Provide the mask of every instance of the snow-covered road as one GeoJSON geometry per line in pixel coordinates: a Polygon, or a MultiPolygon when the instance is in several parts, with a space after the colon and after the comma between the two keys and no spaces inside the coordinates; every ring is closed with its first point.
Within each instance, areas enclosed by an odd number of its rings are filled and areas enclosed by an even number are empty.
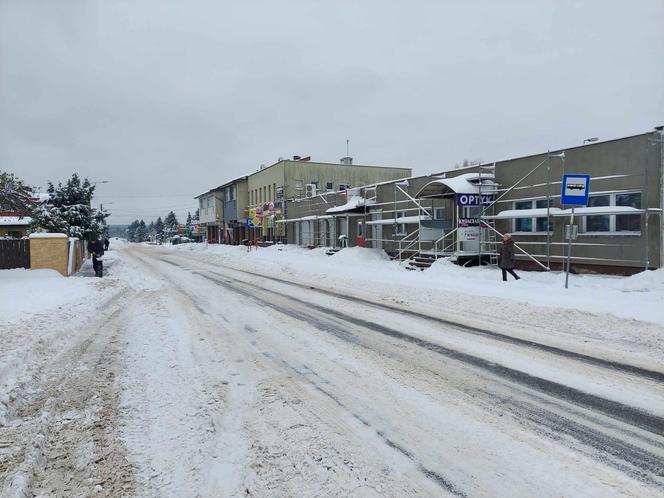
{"type": "MultiPolygon", "coordinates": [[[[5,496],[292,496],[660,496],[664,491],[664,371],[657,339],[617,350],[625,338],[598,346],[582,333],[577,340],[556,329],[564,325],[537,320],[537,308],[530,309],[530,322],[465,320],[423,306],[405,306],[396,299],[381,299],[370,289],[338,291],[321,281],[306,281],[287,275],[212,262],[194,253],[134,245],[115,250],[113,273],[94,317],[84,321],[65,306],[50,315],[55,326],[43,331],[40,343],[23,355],[8,385],[4,421],[0,418],[0,495],[5,496]]],[[[9,335],[15,339],[44,321],[34,319],[13,327],[9,335]]],[[[647,325],[615,318],[612,326],[629,330],[647,325]]],[[[663,330],[649,323],[647,334],[656,338],[663,330]]],[[[581,316],[574,316],[578,327],[592,326],[581,316]]]]}

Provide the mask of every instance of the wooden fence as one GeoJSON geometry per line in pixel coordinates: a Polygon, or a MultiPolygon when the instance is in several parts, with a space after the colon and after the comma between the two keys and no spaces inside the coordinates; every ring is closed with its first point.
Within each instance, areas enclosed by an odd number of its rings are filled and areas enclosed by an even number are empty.
{"type": "Polygon", "coordinates": [[[0,270],[18,268],[30,268],[30,239],[22,239],[20,240],[0,240],[0,270]]]}

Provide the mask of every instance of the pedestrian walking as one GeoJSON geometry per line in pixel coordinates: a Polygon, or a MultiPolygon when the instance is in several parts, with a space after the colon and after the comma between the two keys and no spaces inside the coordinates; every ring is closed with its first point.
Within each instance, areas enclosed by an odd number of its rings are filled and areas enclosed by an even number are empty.
{"type": "Polygon", "coordinates": [[[521,278],[514,272],[515,255],[514,248],[514,243],[509,233],[505,233],[502,238],[502,245],[500,249],[499,260],[499,266],[502,271],[502,277],[503,281],[507,281],[507,273],[511,274],[517,281],[521,278]]]}
{"type": "Polygon", "coordinates": [[[104,251],[107,251],[109,249],[110,241],[107,236],[106,238],[105,236],[104,241],[104,251]]]}
{"type": "Polygon", "coordinates": [[[93,239],[88,242],[88,251],[92,256],[93,268],[97,277],[101,278],[103,275],[103,266],[102,257],[104,253],[103,242],[99,239],[93,239]]]}

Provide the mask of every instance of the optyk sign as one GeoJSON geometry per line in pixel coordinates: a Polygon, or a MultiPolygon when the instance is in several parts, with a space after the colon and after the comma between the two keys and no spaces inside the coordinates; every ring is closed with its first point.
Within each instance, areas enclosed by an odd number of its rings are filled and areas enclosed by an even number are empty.
{"type": "Polygon", "coordinates": [[[461,194],[457,193],[456,196],[456,201],[457,205],[462,206],[472,206],[489,205],[493,203],[495,198],[495,194],[461,194]]]}

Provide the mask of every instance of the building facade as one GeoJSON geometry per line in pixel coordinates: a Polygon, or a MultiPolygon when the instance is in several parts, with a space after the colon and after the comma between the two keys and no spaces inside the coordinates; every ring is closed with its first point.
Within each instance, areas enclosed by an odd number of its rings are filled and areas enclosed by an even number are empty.
{"type": "Polygon", "coordinates": [[[664,245],[662,217],[664,156],[661,129],[653,132],[523,157],[505,160],[403,180],[372,183],[348,191],[331,193],[312,198],[291,199],[288,203],[286,225],[291,226],[288,241],[302,245],[335,247],[357,245],[383,249],[398,259],[409,259],[416,265],[431,258],[448,257],[462,264],[497,263],[496,254],[502,233],[510,233],[517,244],[517,264],[522,267],[545,269],[561,269],[571,247],[571,264],[574,271],[629,273],[662,266],[664,245]],[[567,173],[582,173],[591,175],[589,206],[575,209],[571,246],[565,235],[571,216],[570,206],[561,205],[562,176],[567,173]]]}
{"type": "Polygon", "coordinates": [[[211,243],[220,243],[223,239],[223,196],[222,187],[217,187],[195,197],[199,203],[199,223],[205,235],[206,240],[211,243]]]}
{"type": "Polygon", "coordinates": [[[247,176],[243,176],[227,183],[221,186],[223,203],[223,243],[238,245],[244,240],[248,238],[248,229],[246,225],[246,216],[245,212],[248,201],[247,176]]]}
{"type": "Polygon", "coordinates": [[[411,168],[405,168],[357,165],[352,165],[352,158],[343,158],[341,163],[323,163],[300,159],[296,157],[292,160],[281,160],[248,176],[247,188],[248,194],[247,215],[254,214],[259,223],[256,231],[261,239],[267,241],[285,241],[288,237],[288,225],[281,222],[289,216],[288,209],[292,205],[286,201],[314,198],[375,182],[392,180],[411,176],[411,168]]]}

